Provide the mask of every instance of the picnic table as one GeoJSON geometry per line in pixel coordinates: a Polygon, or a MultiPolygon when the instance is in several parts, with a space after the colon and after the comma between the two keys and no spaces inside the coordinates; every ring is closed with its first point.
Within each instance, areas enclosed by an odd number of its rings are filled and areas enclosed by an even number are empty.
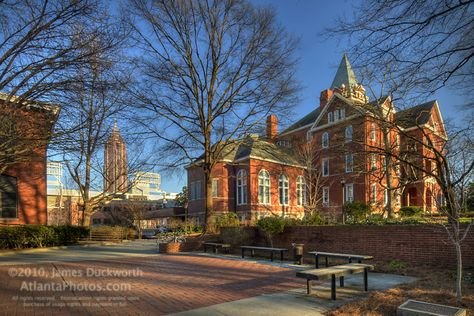
{"type": "Polygon", "coordinates": [[[344,259],[348,260],[348,264],[353,262],[353,260],[358,260],[356,261],[361,264],[362,260],[369,260],[373,259],[373,256],[364,255],[350,254],[338,253],[324,252],[316,251],[312,251],[307,253],[315,256],[315,268],[318,269],[319,267],[319,258],[321,257],[325,257],[325,264],[327,268],[328,266],[328,259],[329,257],[333,258],[337,258],[344,259]]]}
{"type": "Polygon", "coordinates": [[[263,247],[255,246],[240,246],[242,253],[242,258],[244,258],[246,249],[251,251],[251,254],[252,258],[255,254],[255,250],[264,251],[269,251],[271,255],[270,258],[272,262],[273,260],[274,255],[273,257],[274,252],[280,252],[280,257],[282,262],[283,260],[285,250],[286,252],[289,249],[285,248],[263,247]]]}
{"type": "Polygon", "coordinates": [[[306,278],[307,282],[307,293],[308,295],[312,293],[311,284],[311,280],[322,280],[331,279],[331,299],[334,300],[336,299],[336,278],[339,277],[340,279],[340,287],[344,287],[344,276],[351,274],[364,273],[364,291],[368,291],[368,270],[372,270],[375,268],[371,265],[359,263],[350,263],[348,264],[335,266],[318,269],[314,269],[301,271],[296,271],[296,277],[306,278]]]}

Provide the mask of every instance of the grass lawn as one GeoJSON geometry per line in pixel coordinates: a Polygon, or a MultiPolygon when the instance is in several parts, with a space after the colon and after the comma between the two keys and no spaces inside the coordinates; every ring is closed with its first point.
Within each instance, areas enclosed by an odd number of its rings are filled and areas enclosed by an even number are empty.
{"type": "Polygon", "coordinates": [[[415,282],[407,285],[403,285],[386,291],[380,291],[370,292],[366,299],[347,304],[329,313],[330,316],[349,315],[396,315],[396,311],[398,306],[408,299],[412,299],[434,303],[459,307],[466,309],[468,315],[474,316],[474,269],[464,270],[463,295],[463,300],[457,303],[454,291],[455,275],[455,269],[448,269],[428,267],[417,267],[409,268],[404,264],[400,262],[393,262],[390,264],[376,264],[376,271],[413,276],[419,279],[415,282]]]}

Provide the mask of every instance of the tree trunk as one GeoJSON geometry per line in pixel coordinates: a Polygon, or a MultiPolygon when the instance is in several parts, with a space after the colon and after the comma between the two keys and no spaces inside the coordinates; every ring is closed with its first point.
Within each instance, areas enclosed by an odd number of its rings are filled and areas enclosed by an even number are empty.
{"type": "Polygon", "coordinates": [[[205,198],[206,196],[205,203],[205,212],[204,221],[205,223],[204,228],[204,232],[207,233],[208,232],[212,232],[213,228],[212,221],[213,210],[212,189],[212,180],[210,176],[210,169],[209,171],[205,171],[205,198]]]}
{"type": "Polygon", "coordinates": [[[460,242],[457,238],[455,243],[456,253],[457,262],[456,269],[457,267],[456,276],[456,297],[459,302],[462,298],[462,257],[461,244],[460,242]]]}

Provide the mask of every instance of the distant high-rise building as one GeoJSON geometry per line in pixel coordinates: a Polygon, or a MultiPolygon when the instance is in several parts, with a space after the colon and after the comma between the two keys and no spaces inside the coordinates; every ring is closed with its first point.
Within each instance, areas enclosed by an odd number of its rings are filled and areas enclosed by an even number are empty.
{"type": "Polygon", "coordinates": [[[118,129],[116,121],[114,124],[113,130],[105,145],[104,164],[104,191],[110,193],[125,193],[128,188],[128,177],[127,158],[126,145],[118,129]]]}
{"type": "Polygon", "coordinates": [[[163,197],[164,192],[162,192],[160,187],[161,181],[160,174],[156,173],[148,172],[140,172],[135,173],[133,184],[130,192],[132,196],[138,197],[142,196],[147,198],[149,200],[157,200],[163,197]]]}
{"type": "Polygon", "coordinates": [[[48,194],[60,195],[62,193],[60,193],[63,188],[62,177],[62,163],[60,162],[48,161],[47,164],[47,190],[48,194]]]}

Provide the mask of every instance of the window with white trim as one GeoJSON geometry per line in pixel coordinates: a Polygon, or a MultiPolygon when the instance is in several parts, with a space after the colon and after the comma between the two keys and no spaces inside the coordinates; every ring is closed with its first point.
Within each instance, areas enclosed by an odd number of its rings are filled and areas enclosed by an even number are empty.
{"type": "Polygon", "coordinates": [[[327,148],[329,145],[329,136],[328,132],[324,132],[322,135],[322,148],[327,148]]]}
{"type": "Polygon", "coordinates": [[[340,109],[336,109],[334,112],[334,120],[335,122],[339,121],[340,117],[340,109]]]}
{"type": "Polygon", "coordinates": [[[345,142],[352,142],[353,132],[353,130],[352,125],[350,125],[345,128],[345,142]]]}
{"type": "Polygon", "coordinates": [[[347,202],[349,203],[354,201],[354,195],[353,184],[351,183],[347,184],[345,184],[345,202],[347,202]]]}
{"type": "Polygon", "coordinates": [[[303,176],[298,176],[297,179],[296,193],[297,199],[297,204],[298,206],[302,206],[306,204],[306,187],[305,180],[303,176]]]}
{"type": "Polygon", "coordinates": [[[376,161],[376,155],[377,154],[373,153],[371,155],[371,169],[372,171],[376,170],[377,166],[376,161]]]}
{"type": "Polygon", "coordinates": [[[341,109],[340,110],[340,118],[341,120],[345,118],[345,109],[343,108],[341,109]]]}
{"type": "Polygon", "coordinates": [[[238,171],[236,180],[237,196],[237,205],[240,205],[247,204],[247,175],[246,170],[242,169],[238,171]]]}
{"type": "Polygon", "coordinates": [[[387,161],[388,157],[384,156],[386,155],[381,155],[381,159],[382,169],[384,171],[386,171],[387,161]]]}
{"type": "Polygon", "coordinates": [[[279,177],[279,197],[280,205],[289,205],[289,180],[287,175],[283,174],[282,173],[279,177]]]}
{"type": "Polygon", "coordinates": [[[258,189],[259,187],[258,194],[258,200],[260,204],[270,204],[270,177],[269,172],[265,170],[261,170],[259,173],[258,178],[258,189]]]}
{"type": "Polygon", "coordinates": [[[329,206],[329,201],[330,203],[329,196],[329,187],[323,187],[322,202],[324,206],[329,206]]]}
{"type": "Polygon", "coordinates": [[[9,176],[4,175],[0,175],[0,218],[18,218],[17,205],[18,201],[17,186],[17,178],[9,176]]]}
{"type": "Polygon", "coordinates": [[[333,121],[333,114],[334,113],[330,112],[328,114],[328,123],[332,123],[333,121]]]}
{"type": "Polygon", "coordinates": [[[212,197],[217,197],[218,195],[218,179],[212,179],[212,197]]]}
{"type": "Polygon", "coordinates": [[[372,123],[371,126],[370,140],[373,142],[375,142],[376,138],[376,127],[375,123],[372,123]]]}
{"type": "Polygon", "coordinates": [[[345,171],[348,172],[353,172],[353,154],[351,153],[349,153],[345,155],[345,171]]]}
{"type": "Polygon", "coordinates": [[[371,202],[375,204],[377,201],[377,186],[376,184],[372,184],[371,189],[371,202]]]}
{"type": "Polygon", "coordinates": [[[329,171],[330,173],[329,166],[329,159],[327,158],[323,158],[322,161],[322,175],[325,176],[329,176],[329,171]]]}

